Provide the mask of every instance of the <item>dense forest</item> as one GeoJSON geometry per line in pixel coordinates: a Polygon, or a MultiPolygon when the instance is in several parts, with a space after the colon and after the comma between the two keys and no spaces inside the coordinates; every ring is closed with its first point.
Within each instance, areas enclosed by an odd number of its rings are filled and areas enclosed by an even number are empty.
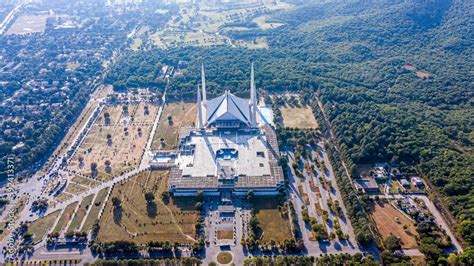
{"type": "Polygon", "coordinates": [[[473,126],[473,54],[474,2],[461,0],[405,1],[369,1],[336,1],[297,8],[291,11],[273,14],[273,18],[286,24],[282,27],[257,33],[267,38],[270,48],[258,50],[220,46],[209,48],[192,47],[168,50],[152,49],[124,54],[108,78],[111,84],[132,87],[156,85],[156,73],[163,64],[176,65],[179,59],[189,61],[189,66],[184,72],[184,76],[172,80],[169,96],[175,99],[194,99],[195,86],[199,80],[200,63],[205,62],[209,93],[215,95],[229,88],[239,95],[248,95],[250,62],[255,61],[257,88],[272,92],[297,91],[319,95],[330,117],[346,160],[356,164],[386,161],[403,165],[415,165],[445,199],[446,204],[459,223],[455,227],[467,243],[474,244],[473,200],[474,194],[473,187],[474,159],[472,149],[474,139],[473,126]]]}

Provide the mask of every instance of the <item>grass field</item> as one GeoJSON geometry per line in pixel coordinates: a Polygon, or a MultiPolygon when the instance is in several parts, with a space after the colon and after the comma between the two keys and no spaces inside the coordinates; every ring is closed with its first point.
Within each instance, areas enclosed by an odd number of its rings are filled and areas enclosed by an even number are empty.
{"type": "Polygon", "coordinates": [[[274,29],[284,25],[283,23],[279,23],[267,22],[268,16],[264,15],[265,16],[260,16],[253,19],[252,22],[254,22],[263,30],[274,29]]]}
{"type": "Polygon", "coordinates": [[[391,235],[393,235],[401,238],[402,244],[402,248],[408,249],[418,247],[415,239],[416,231],[413,221],[409,219],[396,209],[392,205],[388,203],[376,203],[372,206],[370,206],[371,211],[371,215],[375,222],[377,226],[377,228],[383,239],[391,235]],[[409,225],[407,230],[402,229],[404,225],[409,225]],[[397,223],[396,219],[400,219],[397,223]]]}
{"type": "Polygon", "coordinates": [[[251,49],[265,49],[269,47],[267,41],[265,37],[258,37],[251,41],[247,41],[239,40],[234,42],[235,44],[239,46],[244,47],[251,49]]]}
{"type": "Polygon", "coordinates": [[[110,180],[114,175],[118,175],[128,170],[135,168],[139,163],[143,154],[147,139],[150,133],[154,119],[158,111],[158,105],[148,105],[145,103],[127,105],[128,112],[123,112],[123,105],[111,106],[107,106],[102,112],[91,128],[68,167],[69,171],[83,174],[87,176],[92,176],[91,163],[97,163],[97,178],[104,180],[110,180]],[[110,116],[110,123],[106,123],[104,116],[107,112],[110,116]],[[148,106],[149,113],[145,112],[145,105],[148,106]],[[105,165],[107,161],[110,162],[110,166],[105,165]],[[83,159],[82,164],[79,158],[83,159]]]}
{"type": "Polygon", "coordinates": [[[165,106],[162,115],[160,119],[159,124],[152,142],[152,149],[176,149],[178,145],[178,139],[179,129],[184,126],[190,126],[195,123],[197,110],[196,105],[191,103],[170,103],[165,106]],[[160,142],[160,138],[164,138],[165,146],[161,147],[160,142]],[[172,119],[172,124],[167,120],[170,115],[172,119]]]}
{"type": "Polygon", "coordinates": [[[270,199],[266,200],[261,200],[253,204],[260,227],[263,231],[262,243],[269,243],[271,239],[272,239],[278,242],[284,241],[286,239],[292,239],[293,237],[291,230],[289,218],[285,216],[283,218],[277,207],[277,199],[270,199]]]}
{"type": "Polygon", "coordinates": [[[23,15],[19,17],[18,17],[14,23],[7,32],[7,34],[25,34],[39,32],[43,32],[45,29],[46,25],[46,21],[48,17],[47,15],[23,15]]]}
{"type": "Polygon", "coordinates": [[[284,127],[299,128],[303,129],[308,128],[314,129],[318,127],[317,122],[312,111],[309,107],[295,108],[297,107],[284,107],[280,109],[282,115],[284,127]]]}
{"type": "Polygon", "coordinates": [[[220,230],[218,231],[217,232],[217,239],[221,240],[222,239],[233,239],[233,230],[220,230]]]}
{"type": "Polygon", "coordinates": [[[130,48],[131,50],[136,51],[137,51],[140,46],[141,46],[143,42],[141,38],[139,37],[138,37],[134,39],[133,43],[130,48]]]}
{"type": "Polygon", "coordinates": [[[66,192],[72,194],[79,194],[84,192],[88,190],[89,188],[78,184],[69,182],[65,191],[66,192]]]}
{"type": "Polygon", "coordinates": [[[82,229],[80,230],[85,231],[89,231],[96,220],[98,218],[99,212],[105,202],[104,201],[107,194],[109,190],[109,188],[103,188],[103,189],[99,191],[95,200],[87,217],[82,229]]]}
{"type": "Polygon", "coordinates": [[[57,211],[56,211],[38,219],[34,221],[30,224],[28,228],[28,232],[32,233],[34,235],[33,239],[33,243],[36,243],[42,240],[42,239],[46,233],[53,225],[60,212],[58,209],[57,211]]]}
{"type": "Polygon", "coordinates": [[[71,219],[78,202],[74,202],[74,203],[69,204],[65,209],[54,229],[53,232],[58,233],[59,233],[64,230],[69,220],[71,219]]]}
{"type": "Polygon", "coordinates": [[[92,179],[86,178],[79,176],[75,175],[71,180],[72,182],[85,186],[92,188],[97,186],[100,183],[92,179]]]}
{"type": "Polygon", "coordinates": [[[100,228],[98,236],[99,240],[104,242],[122,240],[128,240],[139,244],[149,242],[150,240],[161,241],[168,240],[172,242],[187,243],[195,242],[195,224],[198,218],[198,213],[195,209],[193,199],[175,201],[171,200],[167,205],[161,199],[162,192],[167,191],[167,183],[169,172],[165,171],[145,171],[123,183],[117,184],[115,186],[105,208],[104,213],[100,220],[100,228]],[[153,193],[155,200],[151,203],[147,203],[143,194],[148,192],[153,193]],[[111,201],[115,197],[119,198],[121,202],[121,208],[114,208],[111,201]]]}
{"type": "Polygon", "coordinates": [[[75,214],[68,228],[68,231],[75,231],[79,230],[81,223],[85,217],[86,213],[92,202],[94,195],[95,194],[92,194],[85,197],[84,198],[80,204],[80,205],[75,214]]]}
{"type": "Polygon", "coordinates": [[[217,259],[218,263],[223,264],[228,264],[232,262],[233,257],[231,253],[227,252],[221,252],[217,255],[217,259]]]}
{"type": "MultiPolygon", "coordinates": [[[[61,141],[61,142],[56,148],[53,154],[44,165],[41,169],[45,172],[57,156],[62,155],[66,152],[68,147],[72,144],[72,142],[77,135],[83,127],[87,122],[90,117],[93,113],[98,104],[98,101],[89,101],[86,106],[78,117],[69,129],[67,133],[61,141]]],[[[103,96],[112,90],[110,86],[101,86],[91,97],[98,96],[103,96]]]]}
{"type": "Polygon", "coordinates": [[[71,197],[72,199],[72,195],[67,193],[63,193],[59,194],[56,198],[55,196],[54,200],[57,204],[58,203],[64,202],[70,199],[71,197]]]}
{"type": "MultiPolygon", "coordinates": [[[[151,40],[153,40],[158,47],[165,48],[187,46],[208,46],[228,44],[236,45],[251,48],[264,48],[268,47],[267,42],[259,41],[255,43],[247,42],[237,42],[220,30],[229,23],[238,22],[248,22],[257,15],[255,23],[262,29],[272,29],[281,26],[281,23],[267,23],[267,16],[265,15],[274,10],[289,9],[293,5],[280,1],[256,5],[252,3],[247,6],[240,6],[237,8],[222,8],[218,9],[213,6],[207,6],[202,2],[197,9],[195,6],[180,6],[179,14],[173,16],[164,27],[150,35],[151,40]]],[[[245,30],[249,28],[235,28],[232,30],[245,30]]]]}

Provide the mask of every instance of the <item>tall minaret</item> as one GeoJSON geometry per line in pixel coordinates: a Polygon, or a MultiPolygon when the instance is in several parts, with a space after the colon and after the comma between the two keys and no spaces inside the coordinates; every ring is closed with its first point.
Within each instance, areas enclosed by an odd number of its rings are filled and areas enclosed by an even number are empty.
{"type": "Polygon", "coordinates": [[[252,61],[251,66],[251,92],[250,90],[251,96],[251,117],[252,127],[256,127],[257,126],[256,115],[257,111],[256,98],[256,90],[254,80],[254,66],[252,61]]]}
{"type": "Polygon", "coordinates": [[[196,128],[201,129],[203,129],[202,110],[202,108],[201,97],[200,88],[198,84],[197,91],[197,99],[198,115],[198,119],[196,128]]]}
{"type": "Polygon", "coordinates": [[[205,74],[204,63],[202,63],[202,72],[201,76],[202,80],[202,94],[203,104],[206,105],[207,101],[206,91],[205,74]]]}

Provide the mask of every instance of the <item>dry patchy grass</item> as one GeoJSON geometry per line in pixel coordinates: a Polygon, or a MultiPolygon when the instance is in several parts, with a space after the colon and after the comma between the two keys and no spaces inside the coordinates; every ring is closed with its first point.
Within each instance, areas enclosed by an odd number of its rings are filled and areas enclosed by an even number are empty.
{"type": "Polygon", "coordinates": [[[84,192],[88,190],[89,188],[78,184],[69,182],[65,191],[65,192],[76,195],[84,192]]]}
{"type": "Polygon", "coordinates": [[[97,163],[97,178],[104,180],[109,180],[114,176],[137,167],[143,154],[145,146],[152,127],[152,123],[159,107],[155,105],[148,105],[149,113],[145,114],[145,103],[128,105],[128,113],[124,113],[121,105],[106,107],[92,126],[90,130],[68,167],[68,170],[88,176],[93,176],[91,168],[91,163],[97,163]],[[107,112],[110,116],[110,123],[106,123],[104,116],[107,112]],[[105,162],[111,162],[108,168],[105,162]],[[107,138],[110,137],[110,142],[107,138]],[[81,164],[80,159],[83,160],[81,164]]]}
{"type": "Polygon", "coordinates": [[[277,200],[272,198],[267,200],[261,200],[254,204],[254,209],[256,213],[256,216],[259,222],[259,225],[263,232],[262,243],[269,243],[271,239],[275,240],[277,242],[281,242],[286,239],[290,239],[293,237],[292,235],[289,218],[283,215],[278,209],[276,204],[277,200]]]}
{"type": "Polygon", "coordinates": [[[46,25],[46,21],[49,16],[47,15],[24,15],[19,17],[18,17],[14,23],[8,31],[7,34],[25,34],[39,32],[43,32],[45,29],[46,25]]]}
{"type": "Polygon", "coordinates": [[[47,215],[43,217],[39,218],[31,223],[28,228],[28,231],[34,235],[33,239],[33,243],[36,243],[42,240],[42,239],[46,233],[53,225],[60,212],[59,210],[56,211],[47,215]]]}
{"type": "Polygon", "coordinates": [[[309,128],[314,129],[318,128],[318,124],[310,107],[306,106],[307,107],[282,107],[280,110],[282,115],[284,127],[294,128],[307,129],[309,128]]]}
{"type": "Polygon", "coordinates": [[[58,233],[59,233],[64,230],[68,222],[72,217],[75,209],[78,203],[79,202],[75,202],[70,204],[65,208],[65,209],[54,229],[53,232],[58,233]]]}
{"type": "Polygon", "coordinates": [[[107,188],[104,188],[98,192],[97,196],[92,206],[90,207],[92,208],[89,213],[83,226],[82,231],[89,231],[94,223],[98,218],[99,212],[105,202],[104,201],[107,194],[109,190],[108,186],[107,188]]]}
{"type": "Polygon", "coordinates": [[[91,188],[95,187],[100,183],[97,181],[92,179],[79,176],[75,175],[71,180],[73,182],[84,186],[91,187],[91,188]]]}
{"type": "Polygon", "coordinates": [[[221,240],[222,239],[233,239],[233,230],[220,230],[218,231],[217,232],[217,238],[221,240]]]}
{"type": "Polygon", "coordinates": [[[178,138],[179,130],[181,127],[194,125],[197,111],[196,105],[191,103],[184,103],[173,103],[167,104],[164,108],[161,118],[152,143],[152,149],[176,149],[178,145],[178,138]],[[165,146],[161,147],[160,142],[161,144],[160,138],[164,139],[165,146]],[[171,122],[169,122],[168,117],[171,116],[171,122]]]}
{"type": "Polygon", "coordinates": [[[93,198],[95,194],[91,194],[91,195],[86,196],[82,201],[73,218],[69,226],[68,231],[76,231],[80,229],[81,228],[79,228],[87,212],[88,208],[90,208],[93,198]]]}
{"type": "Polygon", "coordinates": [[[152,240],[157,241],[163,241],[168,240],[172,242],[187,243],[195,242],[195,224],[198,218],[198,213],[194,207],[194,203],[192,199],[183,199],[178,201],[171,199],[169,203],[165,204],[161,198],[162,192],[167,191],[167,183],[169,172],[165,171],[145,171],[122,183],[116,184],[109,199],[105,208],[104,213],[100,220],[100,230],[98,235],[98,239],[104,242],[122,240],[128,240],[139,244],[146,243],[152,240]],[[148,192],[153,193],[155,200],[150,204],[147,203],[144,196],[148,192]],[[115,209],[111,201],[115,196],[121,200],[121,207],[115,209]]]}
{"type": "Polygon", "coordinates": [[[376,203],[370,207],[371,211],[371,215],[375,222],[377,226],[379,232],[384,239],[389,236],[393,235],[401,238],[402,243],[402,247],[406,249],[417,248],[417,244],[415,239],[416,231],[413,221],[409,219],[400,212],[389,203],[376,203]],[[405,224],[408,225],[408,229],[404,231],[403,227],[405,224]],[[397,216],[399,220],[397,223],[396,218],[397,216]]]}

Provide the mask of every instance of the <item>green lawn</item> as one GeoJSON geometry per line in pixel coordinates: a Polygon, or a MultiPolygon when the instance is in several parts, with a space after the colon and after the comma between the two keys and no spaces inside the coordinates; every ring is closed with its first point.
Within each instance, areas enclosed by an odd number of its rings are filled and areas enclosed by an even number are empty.
{"type": "Polygon", "coordinates": [[[82,231],[88,232],[92,227],[92,226],[98,217],[100,209],[101,209],[104,203],[105,198],[109,190],[109,188],[103,188],[103,189],[99,191],[95,201],[91,208],[92,208],[88,215],[82,229],[82,231]]]}
{"type": "Polygon", "coordinates": [[[90,206],[92,202],[94,195],[95,194],[91,194],[84,198],[76,212],[72,221],[70,225],[69,226],[68,231],[74,231],[79,230],[80,225],[86,214],[87,210],[90,206]]]}
{"type": "Polygon", "coordinates": [[[40,242],[46,233],[48,229],[50,229],[53,225],[56,219],[60,213],[60,210],[56,211],[36,220],[29,225],[28,230],[32,235],[33,233],[33,243],[35,243],[40,242]]]}
{"type": "Polygon", "coordinates": [[[69,204],[65,209],[58,222],[53,231],[53,232],[58,233],[60,233],[66,226],[68,222],[71,218],[76,207],[78,203],[79,202],[76,202],[69,204]]]}

